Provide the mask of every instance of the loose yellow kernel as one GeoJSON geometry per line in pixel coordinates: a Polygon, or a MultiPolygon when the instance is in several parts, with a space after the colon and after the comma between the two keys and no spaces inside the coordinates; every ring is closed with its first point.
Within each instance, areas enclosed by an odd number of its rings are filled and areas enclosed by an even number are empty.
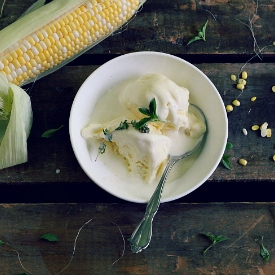
{"type": "Polygon", "coordinates": [[[243,71],[241,74],[242,79],[247,79],[247,75],[248,76],[246,71],[243,71]]]}
{"type": "Polygon", "coordinates": [[[246,80],[241,78],[238,80],[239,85],[240,84],[246,85],[246,80]]]}
{"type": "Polygon", "coordinates": [[[259,125],[254,125],[250,128],[254,131],[255,131],[259,129],[260,128],[259,125]]]}
{"type": "Polygon", "coordinates": [[[227,105],[226,108],[227,113],[228,112],[232,112],[233,110],[233,106],[231,105],[227,105]]]}
{"type": "Polygon", "coordinates": [[[275,162],[275,155],[273,155],[273,159],[275,162]]]}
{"type": "Polygon", "coordinates": [[[232,81],[236,81],[237,78],[236,75],[232,74],[231,75],[230,77],[232,81]]]}
{"type": "Polygon", "coordinates": [[[231,103],[235,106],[240,106],[240,101],[236,99],[231,103]]]}
{"type": "Polygon", "coordinates": [[[236,87],[237,89],[242,90],[244,89],[244,85],[239,83],[236,85],[236,87]]]}
{"type": "Polygon", "coordinates": [[[252,96],[250,100],[253,102],[258,98],[254,96],[253,98],[252,96]]]}
{"type": "Polygon", "coordinates": [[[275,86],[272,86],[272,92],[275,92],[275,86]]]}
{"type": "Polygon", "coordinates": [[[272,132],[271,128],[267,128],[266,131],[266,137],[270,138],[272,136],[272,132]]]}
{"type": "Polygon", "coordinates": [[[243,165],[241,166],[246,166],[247,164],[247,160],[243,159],[240,159],[239,162],[239,164],[243,165]]]}

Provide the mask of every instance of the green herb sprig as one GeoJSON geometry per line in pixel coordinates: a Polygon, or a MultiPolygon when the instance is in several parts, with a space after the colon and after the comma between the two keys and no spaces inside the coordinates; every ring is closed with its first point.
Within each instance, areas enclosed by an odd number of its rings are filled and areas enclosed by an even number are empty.
{"type": "Polygon", "coordinates": [[[196,41],[201,40],[206,41],[206,28],[208,23],[208,19],[203,26],[201,27],[203,28],[196,30],[198,31],[198,35],[192,38],[191,38],[187,44],[188,45],[196,41]]]}
{"type": "Polygon", "coordinates": [[[254,240],[260,244],[260,254],[265,261],[268,261],[270,257],[270,253],[269,252],[265,247],[263,243],[263,240],[264,236],[260,236],[254,240]]]}
{"type": "Polygon", "coordinates": [[[204,254],[212,247],[217,244],[226,240],[229,240],[229,238],[226,238],[221,235],[216,236],[209,234],[207,234],[203,233],[203,235],[210,239],[212,243],[203,251],[203,255],[204,254]]]}
{"type": "Polygon", "coordinates": [[[138,108],[139,112],[147,116],[139,121],[138,122],[134,120],[130,122],[127,121],[127,120],[120,122],[120,124],[115,130],[111,132],[107,129],[103,129],[104,136],[104,140],[99,144],[98,150],[99,154],[101,154],[105,153],[106,149],[105,139],[106,140],[112,142],[112,135],[114,131],[121,130],[125,130],[129,128],[129,125],[132,125],[134,128],[142,133],[149,133],[150,130],[148,126],[148,122],[159,121],[161,121],[160,120],[157,114],[157,110],[156,101],[154,97],[150,102],[149,104],[149,108],[138,108]]]}
{"type": "MultiPolygon", "coordinates": [[[[230,160],[231,155],[229,154],[224,153],[222,157],[221,161],[224,167],[230,170],[231,169],[231,165],[230,160]]],[[[225,151],[231,150],[233,148],[233,144],[229,142],[227,142],[226,146],[225,151]]]]}
{"type": "Polygon", "coordinates": [[[149,131],[148,125],[147,124],[148,122],[159,121],[159,118],[156,111],[156,101],[154,97],[150,102],[149,105],[149,109],[145,108],[139,108],[140,113],[145,114],[143,115],[149,116],[142,119],[138,122],[134,121],[131,122],[133,126],[136,130],[138,130],[143,133],[148,133],[149,131]]]}

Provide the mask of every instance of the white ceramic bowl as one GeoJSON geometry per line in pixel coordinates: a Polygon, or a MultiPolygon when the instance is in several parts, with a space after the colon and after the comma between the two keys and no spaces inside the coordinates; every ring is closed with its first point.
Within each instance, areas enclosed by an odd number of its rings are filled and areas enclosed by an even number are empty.
{"type": "MultiPolygon", "coordinates": [[[[174,200],[184,196],[195,190],[209,178],[219,164],[226,145],[228,131],[227,118],[223,102],[217,90],[208,77],[197,68],[186,61],[172,55],[156,52],[137,52],[124,55],[116,58],[106,63],[100,67],[90,75],[80,88],[73,102],[70,115],[69,125],[69,129],[72,146],[76,157],[80,165],[86,174],[90,177],[92,181],[111,194],[119,198],[132,202],[145,203],[149,200],[156,186],[137,183],[129,182],[127,178],[122,179],[111,171],[99,157],[96,161],[92,160],[87,142],[81,135],[81,130],[88,125],[89,119],[98,100],[108,90],[113,86],[131,77],[142,75],[148,73],[160,73],[166,76],[178,84],[189,89],[191,102],[199,106],[203,111],[207,120],[208,131],[204,147],[193,164],[183,175],[176,179],[169,182],[169,177],[164,189],[161,202],[166,202],[174,200]]],[[[180,167],[184,161],[184,159],[177,164],[180,167]]]]}

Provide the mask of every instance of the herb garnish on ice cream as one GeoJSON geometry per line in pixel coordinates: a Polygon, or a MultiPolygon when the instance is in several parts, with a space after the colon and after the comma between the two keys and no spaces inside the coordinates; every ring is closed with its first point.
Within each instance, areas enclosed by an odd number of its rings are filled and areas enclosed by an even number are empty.
{"type": "MultiPolygon", "coordinates": [[[[113,131],[120,130],[125,130],[129,128],[129,125],[131,125],[137,130],[142,133],[149,133],[150,131],[149,127],[148,127],[147,123],[150,122],[160,121],[156,111],[156,101],[154,97],[150,102],[149,105],[149,109],[145,108],[138,108],[139,112],[149,117],[146,117],[137,122],[136,120],[131,120],[133,121],[129,122],[127,120],[120,122],[120,125],[113,131]]],[[[114,132],[109,132],[109,130],[107,129],[103,129],[104,136],[104,140],[100,143],[98,150],[100,155],[101,154],[105,153],[106,147],[105,140],[112,142],[112,133],[114,132]]]]}

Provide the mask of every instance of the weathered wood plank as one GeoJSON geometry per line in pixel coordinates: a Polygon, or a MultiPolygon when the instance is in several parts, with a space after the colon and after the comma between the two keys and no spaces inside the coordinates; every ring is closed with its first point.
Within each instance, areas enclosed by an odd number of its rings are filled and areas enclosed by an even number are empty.
{"type": "MultiPolygon", "coordinates": [[[[68,123],[70,108],[77,90],[87,77],[98,66],[88,66],[84,67],[67,67],[36,82],[30,90],[34,114],[34,121],[32,131],[28,142],[29,150],[29,163],[2,170],[0,182],[4,183],[29,182],[33,183],[46,182],[86,182],[90,181],[80,168],[74,156],[70,143],[68,132],[68,123]],[[46,129],[57,128],[61,125],[65,125],[52,139],[41,139],[41,135],[46,129]],[[60,169],[61,174],[56,174],[56,169],[60,169]]],[[[230,78],[231,73],[237,74],[242,64],[197,64],[197,67],[206,73],[216,86],[226,105],[238,97],[241,103],[241,107],[236,107],[234,111],[228,115],[229,121],[229,140],[235,147],[229,152],[232,156],[232,170],[230,171],[220,166],[211,177],[209,181],[239,181],[244,180],[249,181],[260,180],[273,181],[275,177],[274,162],[271,157],[275,154],[274,147],[274,135],[270,138],[261,138],[258,133],[250,130],[251,126],[255,124],[261,124],[267,121],[272,129],[275,125],[275,118],[273,114],[275,93],[271,92],[271,87],[275,84],[273,75],[275,64],[259,63],[247,65],[246,69],[248,73],[247,87],[242,94],[234,86],[230,78]],[[249,161],[246,167],[241,166],[237,163],[239,158],[245,158],[249,161]],[[248,135],[244,136],[242,131],[243,126],[248,129],[248,135]],[[257,100],[253,102],[249,101],[252,96],[257,96],[257,100]]]]}
{"type": "Polygon", "coordinates": [[[0,210],[1,219],[0,224],[0,239],[11,246],[4,245],[0,247],[1,258],[0,267],[2,274],[19,274],[24,272],[18,260],[15,250],[19,252],[20,258],[23,265],[30,273],[40,275],[55,274],[68,264],[73,250],[74,241],[80,227],[93,218],[91,222],[86,225],[80,233],[76,243],[76,250],[73,260],[69,266],[62,274],[162,274],[186,274],[190,275],[205,274],[243,275],[273,274],[275,269],[274,222],[274,203],[255,204],[185,204],[167,203],[162,205],[154,221],[152,242],[147,249],[137,254],[132,253],[127,240],[144,213],[144,205],[136,204],[91,204],[1,205],[0,210]],[[231,239],[214,246],[204,256],[202,252],[210,243],[201,233],[217,235],[221,234],[231,239]],[[267,263],[260,257],[260,248],[254,239],[260,235],[264,236],[264,243],[270,254],[270,259],[267,263]],[[38,239],[44,233],[52,233],[58,235],[59,243],[49,243],[38,239]],[[117,226],[119,226],[126,242],[124,257],[112,265],[122,254],[124,245],[122,237],[117,226]]]}
{"type": "MultiPolygon", "coordinates": [[[[274,2],[269,0],[259,1],[258,9],[255,1],[250,0],[240,1],[216,1],[212,0],[208,1],[188,0],[167,1],[163,0],[148,0],[134,19],[125,27],[89,51],[89,53],[111,54],[124,53],[146,50],[158,51],[175,54],[254,54],[253,41],[253,37],[248,26],[250,19],[253,24],[253,30],[260,49],[273,44],[275,28],[274,7],[274,2]],[[188,41],[197,34],[197,29],[201,27],[208,19],[207,35],[207,42],[200,41],[187,46],[188,41]]],[[[0,20],[0,29],[6,26],[18,18],[23,12],[34,0],[26,1],[7,1],[3,12],[3,16],[0,20]]],[[[274,47],[272,46],[263,49],[268,54],[274,53],[274,47]]]]}

